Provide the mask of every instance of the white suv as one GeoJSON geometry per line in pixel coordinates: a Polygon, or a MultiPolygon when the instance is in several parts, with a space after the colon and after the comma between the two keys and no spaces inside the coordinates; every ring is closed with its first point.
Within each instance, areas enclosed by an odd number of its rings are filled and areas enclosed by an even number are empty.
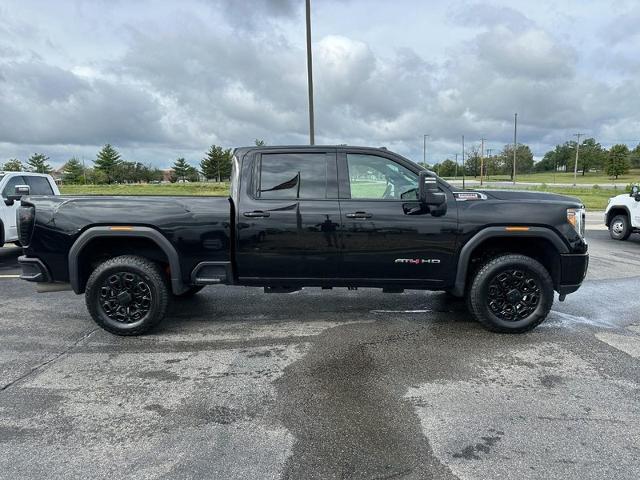
{"type": "Polygon", "coordinates": [[[640,233],[640,187],[637,185],[633,185],[630,194],[622,194],[609,199],[608,205],[605,211],[605,223],[609,230],[611,238],[618,240],[626,240],[634,232],[640,233]]]}
{"type": "MultiPolygon", "coordinates": [[[[50,175],[27,172],[4,172],[0,171],[0,193],[2,196],[2,201],[0,201],[0,248],[5,243],[18,243],[18,236],[16,224],[16,213],[20,204],[20,200],[15,200],[9,197],[15,196],[15,186],[29,186],[28,195],[59,195],[60,193],[56,184],[50,175]]],[[[23,189],[27,193],[27,188],[23,189]]]]}

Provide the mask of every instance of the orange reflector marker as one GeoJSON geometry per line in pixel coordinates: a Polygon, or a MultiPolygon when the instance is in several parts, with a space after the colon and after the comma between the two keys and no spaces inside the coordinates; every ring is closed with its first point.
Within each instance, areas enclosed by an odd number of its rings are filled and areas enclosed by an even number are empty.
{"type": "Polygon", "coordinates": [[[132,231],[133,229],[133,227],[129,226],[114,226],[110,227],[111,232],[112,231],[132,231]]]}
{"type": "Polygon", "coordinates": [[[530,227],[515,226],[511,226],[509,227],[505,227],[505,230],[509,232],[520,232],[529,231],[530,229],[530,227]]]}

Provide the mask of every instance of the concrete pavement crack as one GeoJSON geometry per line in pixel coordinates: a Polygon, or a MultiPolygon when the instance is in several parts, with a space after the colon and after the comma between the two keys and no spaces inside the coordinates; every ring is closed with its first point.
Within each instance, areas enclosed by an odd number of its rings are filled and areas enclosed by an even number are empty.
{"type": "Polygon", "coordinates": [[[1,393],[25,379],[40,371],[45,367],[55,362],[61,358],[67,355],[81,343],[98,330],[98,326],[75,341],[68,347],[61,352],[33,367],[27,372],[19,377],[0,387],[0,393],[1,393]]]}

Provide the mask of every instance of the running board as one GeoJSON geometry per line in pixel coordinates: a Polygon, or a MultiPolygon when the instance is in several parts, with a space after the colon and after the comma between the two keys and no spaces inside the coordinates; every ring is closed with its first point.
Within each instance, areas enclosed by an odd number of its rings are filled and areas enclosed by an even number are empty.
{"type": "Polygon", "coordinates": [[[191,283],[195,285],[231,284],[233,279],[231,263],[229,262],[201,262],[193,269],[191,276],[191,283]]]}

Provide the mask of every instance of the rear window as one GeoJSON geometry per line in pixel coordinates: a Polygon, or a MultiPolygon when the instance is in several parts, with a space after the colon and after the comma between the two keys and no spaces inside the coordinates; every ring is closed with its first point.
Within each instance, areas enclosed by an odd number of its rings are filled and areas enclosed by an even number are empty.
{"type": "Polygon", "coordinates": [[[54,194],[50,184],[47,178],[44,177],[26,176],[27,183],[30,187],[30,195],[52,195],[54,194]]]}
{"type": "Polygon", "coordinates": [[[262,154],[261,157],[257,197],[264,199],[326,199],[327,167],[327,156],[323,153],[275,153],[273,154],[262,154]]]}

